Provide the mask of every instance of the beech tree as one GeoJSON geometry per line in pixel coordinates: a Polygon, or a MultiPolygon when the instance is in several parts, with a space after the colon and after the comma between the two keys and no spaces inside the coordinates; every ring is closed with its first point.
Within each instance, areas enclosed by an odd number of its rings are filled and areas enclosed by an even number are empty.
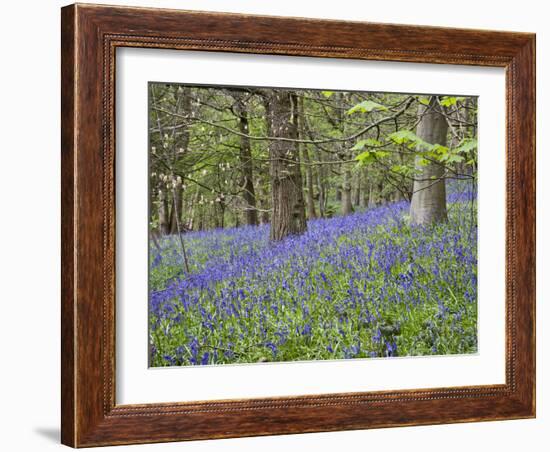
{"type": "MultiPolygon", "coordinates": [[[[415,158],[415,165],[417,174],[414,180],[410,213],[412,225],[430,225],[435,223],[447,221],[446,193],[445,180],[445,167],[438,161],[423,154],[430,149],[425,149],[425,145],[421,142],[418,146],[420,151],[415,158]]],[[[418,111],[420,119],[415,133],[419,139],[429,144],[445,147],[447,142],[448,125],[443,108],[439,103],[437,96],[431,96],[428,105],[419,104],[418,111]]]]}
{"type": "Polygon", "coordinates": [[[446,187],[454,180],[467,180],[474,194],[477,177],[477,98],[471,97],[285,89],[277,88],[187,86],[175,84],[151,83],[149,87],[150,225],[152,236],[176,234],[182,237],[188,232],[224,227],[268,225],[270,241],[276,242],[306,231],[308,221],[340,215],[347,215],[391,202],[410,202],[410,224],[427,226],[447,220],[446,187]]]}

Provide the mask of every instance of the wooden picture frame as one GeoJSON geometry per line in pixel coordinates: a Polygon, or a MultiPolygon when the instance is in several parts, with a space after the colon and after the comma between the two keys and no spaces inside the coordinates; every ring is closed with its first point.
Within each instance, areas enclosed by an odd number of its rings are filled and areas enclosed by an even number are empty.
{"type": "Polygon", "coordinates": [[[526,418],[535,417],[535,34],[321,20],[76,4],[62,8],[62,383],[62,443],[75,447],[188,440],[462,422],[526,418]],[[308,396],[118,406],[115,402],[115,108],[115,50],[119,47],[139,47],[410,62],[502,67],[506,69],[506,384],[498,385],[318,395],[308,396]]]}

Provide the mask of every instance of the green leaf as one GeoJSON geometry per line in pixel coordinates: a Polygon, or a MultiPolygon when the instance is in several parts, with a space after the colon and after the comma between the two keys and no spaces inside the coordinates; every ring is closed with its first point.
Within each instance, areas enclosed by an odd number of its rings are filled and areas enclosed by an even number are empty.
{"type": "Polygon", "coordinates": [[[430,144],[419,137],[413,132],[409,130],[399,130],[388,135],[388,138],[397,144],[404,144],[410,149],[416,148],[417,153],[428,153],[429,156],[440,159],[439,156],[448,152],[450,149],[439,144],[430,144]]]}
{"type": "Polygon", "coordinates": [[[445,107],[448,107],[456,104],[458,99],[457,97],[443,96],[440,100],[440,104],[445,107]]]}
{"type": "Polygon", "coordinates": [[[325,98],[329,98],[335,93],[332,91],[321,91],[321,92],[325,98]]]}
{"type": "Polygon", "coordinates": [[[364,164],[368,164],[374,162],[378,159],[383,158],[391,154],[390,153],[390,152],[382,150],[379,150],[375,151],[366,151],[356,156],[355,158],[359,163],[364,164]]]}
{"type": "Polygon", "coordinates": [[[380,111],[384,111],[389,110],[385,106],[370,100],[366,100],[356,105],[347,111],[348,115],[358,112],[363,112],[380,111]]]}
{"type": "Polygon", "coordinates": [[[373,152],[376,157],[379,158],[383,158],[391,154],[390,152],[382,150],[378,150],[373,152]]]}
{"type": "Polygon", "coordinates": [[[392,172],[407,176],[408,175],[413,171],[412,168],[409,167],[405,165],[395,165],[391,167],[391,170],[392,172]]]}
{"type": "Polygon", "coordinates": [[[370,146],[374,147],[379,146],[382,144],[379,140],[372,138],[368,138],[365,140],[367,145],[370,146]]]}
{"type": "Polygon", "coordinates": [[[467,138],[463,140],[462,141],[454,150],[457,153],[467,153],[477,148],[477,139],[471,138],[467,138]]]}
{"type": "Polygon", "coordinates": [[[433,144],[431,148],[432,151],[440,155],[444,155],[448,153],[449,152],[449,148],[445,146],[438,144],[433,144]]]}
{"type": "Polygon", "coordinates": [[[370,151],[366,151],[356,156],[355,158],[360,164],[365,165],[372,163],[376,160],[375,153],[370,151]]]}
{"type": "Polygon", "coordinates": [[[430,161],[424,158],[420,158],[419,160],[418,158],[417,164],[420,166],[427,166],[430,162],[430,161]]]}
{"type": "Polygon", "coordinates": [[[392,141],[397,144],[402,144],[412,142],[416,144],[421,139],[415,135],[412,131],[408,130],[399,130],[388,135],[388,138],[392,141]]]}
{"type": "Polygon", "coordinates": [[[422,104],[428,106],[430,101],[430,98],[427,96],[418,96],[418,101],[422,104]]]}
{"type": "Polygon", "coordinates": [[[450,154],[443,160],[446,161],[448,163],[455,163],[464,161],[464,157],[456,154],[450,154]]]}

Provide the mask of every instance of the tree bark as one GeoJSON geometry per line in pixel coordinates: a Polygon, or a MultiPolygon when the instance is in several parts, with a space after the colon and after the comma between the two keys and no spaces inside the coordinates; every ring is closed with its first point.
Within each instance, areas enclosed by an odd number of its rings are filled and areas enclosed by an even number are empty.
{"type": "Polygon", "coordinates": [[[269,195],[268,191],[266,187],[266,183],[259,178],[258,182],[260,198],[260,204],[261,208],[260,217],[260,224],[267,224],[270,222],[269,205],[269,195]]]}
{"type": "MultiPolygon", "coordinates": [[[[303,233],[306,229],[305,212],[298,148],[294,142],[275,140],[269,143],[270,169],[270,174],[272,194],[272,214],[270,232],[270,239],[274,241],[281,240],[290,235],[303,233]]],[[[295,95],[287,91],[274,90],[266,101],[267,125],[270,136],[297,139],[297,128],[296,119],[297,113],[296,104],[297,100],[295,95]]]]}
{"type": "MultiPolygon", "coordinates": [[[[313,179],[312,166],[310,163],[309,151],[306,144],[301,144],[303,160],[306,165],[305,171],[306,179],[306,195],[307,219],[313,219],[317,217],[315,209],[315,203],[313,193],[313,179]]],[[[300,139],[304,139],[307,138],[304,130],[304,115],[303,98],[299,97],[298,100],[298,134],[300,139]]]]}
{"type": "MultiPolygon", "coordinates": [[[[415,165],[418,171],[413,186],[413,192],[410,211],[411,224],[424,226],[447,221],[446,196],[445,180],[444,175],[445,171],[443,166],[436,162],[431,161],[422,166],[422,156],[418,154],[415,160],[415,165]]],[[[447,142],[448,125],[445,118],[441,113],[442,108],[439,104],[436,96],[432,96],[428,106],[420,105],[418,112],[421,119],[417,127],[416,133],[419,138],[431,144],[438,144],[445,146],[447,142]]]]}
{"type": "Polygon", "coordinates": [[[351,172],[347,163],[345,169],[344,167],[343,176],[341,196],[342,215],[347,215],[351,214],[353,210],[352,201],[351,175],[351,172]]]}
{"type": "MultiPolygon", "coordinates": [[[[319,204],[319,215],[322,219],[326,216],[327,196],[327,191],[325,183],[326,179],[326,168],[321,165],[316,172],[317,177],[316,179],[319,196],[318,202],[319,204]]],[[[318,159],[322,158],[321,154],[322,153],[318,152],[318,159]]]]}
{"type": "Polygon", "coordinates": [[[258,215],[256,207],[256,198],[253,180],[253,165],[250,141],[249,136],[249,126],[247,106],[244,99],[239,97],[236,104],[239,122],[239,129],[241,133],[240,142],[240,162],[242,170],[242,186],[244,191],[243,198],[246,204],[245,209],[245,220],[248,225],[258,225],[258,215]]]}
{"type": "Polygon", "coordinates": [[[361,188],[360,205],[363,208],[368,208],[369,204],[369,200],[370,194],[371,184],[368,180],[368,174],[366,170],[366,169],[362,170],[361,171],[362,175],[361,180],[362,184],[361,188]]]}
{"type": "Polygon", "coordinates": [[[197,206],[199,199],[199,190],[198,186],[197,186],[194,194],[191,199],[191,206],[190,213],[188,221],[186,225],[186,229],[189,231],[193,230],[196,224],[195,219],[197,211],[197,206]]]}
{"type": "Polygon", "coordinates": [[[362,184],[362,173],[358,170],[355,175],[355,187],[353,203],[356,206],[360,206],[361,202],[362,184]]]}
{"type": "MultiPolygon", "coordinates": [[[[343,216],[353,213],[352,194],[352,180],[351,167],[347,162],[340,166],[343,175],[342,179],[340,195],[341,207],[341,212],[343,216]]],[[[344,112],[343,108],[339,108],[336,112],[337,121],[336,125],[342,137],[344,137],[346,133],[346,122],[344,116],[344,112]]],[[[350,158],[349,152],[347,151],[345,142],[339,142],[339,157],[344,161],[348,161],[350,158]]],[[[336,98],[339,106],[343,105],[344,98],[342,93],[335,93],[336,98]]],[[[337,200],[338,198],[338,191],[337,193],[337,200]]]]}
{"type": "Polygon", "coordinates": [[[166,235],[169,233],[168,212],[168,207],[165,190],[164,188],[159,188],[158,193],[159,207],[158,205],[159,223],[159,229],[162,234],[166,235]]]}
{"type": "Polygon", "coordinates": [[[183,208],[182,197],[182,188],[179,184],[176,188],[172,190],[173,194],[173,198],[171,203],[170,220],[170,233],[175,235],[178,231],[178,222],[182,223],[182,212],[183,208]]]}

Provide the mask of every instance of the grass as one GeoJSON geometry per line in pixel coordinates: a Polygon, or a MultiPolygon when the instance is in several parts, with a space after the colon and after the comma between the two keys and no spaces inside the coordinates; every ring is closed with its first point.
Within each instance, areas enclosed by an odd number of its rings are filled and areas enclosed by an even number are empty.
{"type": "Polygon", "coordinates": [[[477,228],[470,223],[476,216],[467,194],[449,194],[449,222],[429,228],[409,227],[407,220],[408,204],[404,202],[393,203],[347,216],[309,221],[307,233],[276,243],[269,243],[269,225],[223,229],[188,233],[183,236],[188,250],[190,266],[189,275],[184,272],[177,237],[169,236],[160,240],[161,249],[151,248],[149,327],[151,366],[195,365],[427,355],[465,354],[477,352],[477,228]]]}

